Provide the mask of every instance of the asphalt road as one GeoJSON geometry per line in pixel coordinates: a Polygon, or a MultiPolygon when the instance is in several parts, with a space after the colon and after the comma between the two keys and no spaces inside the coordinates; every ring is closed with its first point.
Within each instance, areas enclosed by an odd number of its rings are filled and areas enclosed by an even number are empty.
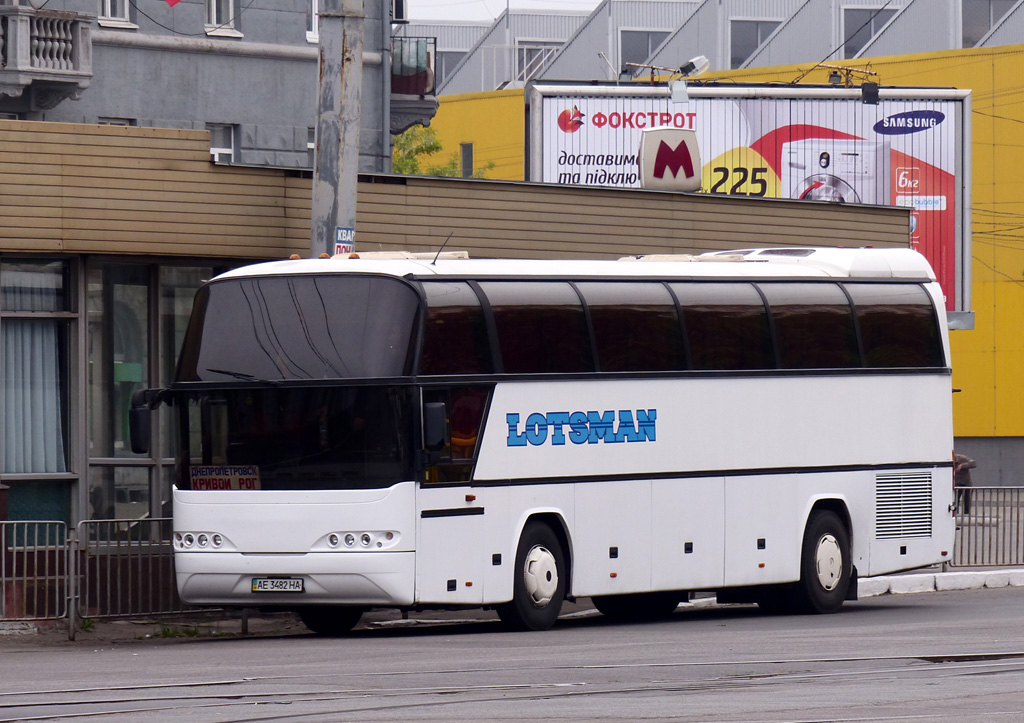
{"type": "Polygon", "coordinates": [[[826,616],[767,616],[753,606],[682,607],[667,621],[642,624],[612,622],[581,604],[549,632],[507,633],[485,617],[461,622],[452,614],[444,624],[370,624],[346,638],[326,639],[295,630],[242,638],[177,637],[114,642],[40,645],[0,639],[0,720],[249,721],[365,721],[646,720],[789,723],[817,721],[987,721],[1002,723],[1024,721],[1024,587],[1008,587],[905,595],[884,595],[846,604],[840,613],[826,616]]]}

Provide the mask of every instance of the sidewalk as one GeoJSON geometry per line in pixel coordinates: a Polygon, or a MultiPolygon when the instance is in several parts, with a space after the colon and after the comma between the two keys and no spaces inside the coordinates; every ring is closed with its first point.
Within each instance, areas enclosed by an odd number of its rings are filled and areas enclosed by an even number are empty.
{"type": "MultiPolygon", "coordinates": [[[[157,644],[190,639],[257,637],[279,637],[310,634],[295,614],[253,612],[244,619],[241,611],[212,611],[161,617],[143,616],[131,619],[84,619],[74,641],[67,640],[67,620],[32,622],[0,622],[0,650],[102,646],[144,641],[157,644]]],[[[932,570],[858,579],[858,596],[862,599],[888,594],[902,594],[987,588],[1024,587],[1024,568],[981,568],[961,571],[932,570]]],[[[371,610],[363,616],[357,629],[375,629],[486,623],[498,620],[494,611],[471,609],[451,611],[432,610],[405,614],[394,610],[371,610]]],[[[563,605],[562,620],[600,615],[586,597],[563,605]]],[[[714,595],[709,593],[682,604],[682,607],[708,607],[718,605],[714,595]]]]}

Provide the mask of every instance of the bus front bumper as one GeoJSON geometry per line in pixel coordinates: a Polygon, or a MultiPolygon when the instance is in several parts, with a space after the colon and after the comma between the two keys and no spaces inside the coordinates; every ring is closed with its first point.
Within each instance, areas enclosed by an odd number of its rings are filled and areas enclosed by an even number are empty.
{"type": "Polygon", "coordinates": [[[413,604],[415,569],[413,552],[362,552],[290,554],[250,554],[209,552],[193,553],[175,553],[177,588],[183,602],[196,605],[260,607],[267,606],[293,607],[314,604],[360,605],[393,607],[413,604]],[[288,586],[301,585],[302,592],[256,591],[258,581],[267,579],[289,581],[288,586]]]}

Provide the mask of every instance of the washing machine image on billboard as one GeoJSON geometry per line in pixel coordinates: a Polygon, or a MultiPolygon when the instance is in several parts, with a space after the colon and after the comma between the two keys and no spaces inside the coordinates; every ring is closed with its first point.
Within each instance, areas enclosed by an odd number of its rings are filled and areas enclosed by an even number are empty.
{"type": "Polygon", "coordinates": [[[878,205],[890,205],[890,143],[847,139],[805,139],[782,144],[782,189],[795,199],[878,205]]]}

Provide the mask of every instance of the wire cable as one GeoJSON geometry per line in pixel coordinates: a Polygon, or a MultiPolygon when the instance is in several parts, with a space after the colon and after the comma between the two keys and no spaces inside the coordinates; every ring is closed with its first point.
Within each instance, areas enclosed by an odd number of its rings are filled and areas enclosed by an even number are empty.
{"type": "Polygon", "coordinates": [[[877,15],[887,8],[893,0],[886,0],[885,4],[875,10],[864,23],[846,38],[842,43],[827,54],[824,58],[809,69],[801,73],[795,80],[791,81],[791,84],[797,84],[805,77],[814,70],[820,66],[846,45],[850,40],[873,21],[877,15]]]}
{"type": "Polygon", "coordinates": [[[236,20],[257,1],[251,0],[243,7],[235,12],[230,19],[220,25],[212,27],[200,33],[190,33],[182,32],[161,23],[141,9],[135,0],[128,0],[130,6],[140,15],[144,17],[159,27],[175,35],[190,37],[202,37],[210,34],[210,32],[219,30],[225,28],[233,28],[236,20]]]}

